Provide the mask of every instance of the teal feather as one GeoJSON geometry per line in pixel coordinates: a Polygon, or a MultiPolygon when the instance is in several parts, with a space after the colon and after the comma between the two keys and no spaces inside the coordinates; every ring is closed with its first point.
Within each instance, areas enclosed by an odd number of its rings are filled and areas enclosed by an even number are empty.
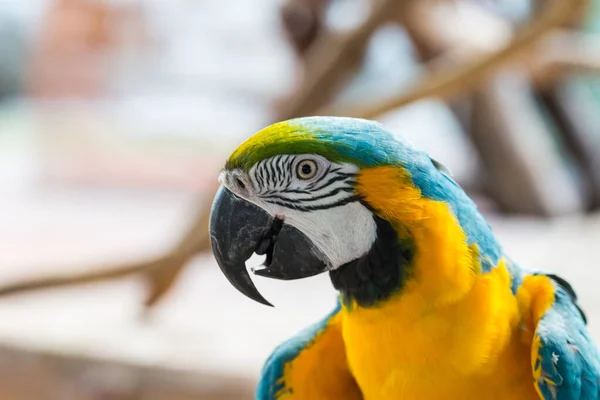
{"type": "Polygon", "coordinates": [[[542,379],[536,383],[545,400],[600,400],[600,356],[598,350],[587,329],[584,314],[578,306],[575,293],[567,282],[553,275],[547,275],[556,282],[554,302],[539,321],[535,333],[541,343],[535,367],[542,367],[542,379]]]}
{"type": "Polygon", "coordinates": [[[277,347],[266,361],[263,367],[260,380],[256,390],[256,400],[276,400],[276,394],[284,389],[284,385],[281,381],[284,371],[284,366],[295,359],[304,349],[312,343],[315,338],[327,325],[330,319],[341,310],[341,304],[338,298],[335,309],[330,313],[324,319],[303,330],[293,337],[284,342],[277,347]]]}

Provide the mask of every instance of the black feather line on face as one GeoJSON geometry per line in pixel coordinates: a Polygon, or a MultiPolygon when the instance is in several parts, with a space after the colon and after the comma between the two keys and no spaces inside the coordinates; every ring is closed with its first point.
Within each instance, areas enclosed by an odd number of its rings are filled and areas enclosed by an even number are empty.
{"type": "Polygon", "coordinates": [[[285,190],[289,189],[293,181],[293,166],[295,158],[296,157],[290,156],[286,156],[286,163],[284,164],[286,172],[288,173],[284,174],[285,180],[285,190]]]}
{"type": "Polygon", "coordinates": [[[322,195],[311,197],[304,199],[294,199],[283,196],[275,195],[276,194],[269,196],[263,195],[259,196],[266,201],[275,200],[288,201],[303,204],[321,200],[331,197],[343,192],[351,193],[355,192],[353,187],[340,187],[335,189],[334,189],[329,192],[322,195]]]}
{"type": "Polygon", "coordinates": [[[286,162],[289,157],[290,156],[283,156],[285,157],[280,157],[277,163],[278,169],[278,185],[282,187],[285,186],[289,176],[288,172],[289,168],[288,164],[286,164],[286,162]]]}
{"type": "Polygon", "coordinates": [[[275,181],[276,172],[274,169],[273,165],[273,161],[272,159],[265,163],[267,170],[268,184],[271,188],[272,187],[276,186],[275,181]]]}
{"type": "Polygon", "coordinates": [[[256,179],[258,183],[261,188],[265,186],[264,177],[264,169],[259,167],[256,170],[256,179]]]}
{"type": "Polygon", "coordinates": [[[356,177],[356,174],[342,173],[338,173],[327,181],[321,185],[317,187],[311,185],[307,186],[307,189],[312,191],[315,192],[320,190],[330,185],[339,181],[343,181],[347,179],[354,178],[356,177]]]}
{"type": "MultiPolygon", "coordinates": [[[[311,192],[306,190],[296,189],[284,189],[278,192],[280,192],[281,193],[298,194],[302,194],[309,195],[313,193],[311,192]]],[[[271,190],[270,192],[269,192],[265,194],[273,193],[271,190]]]]}
{"type": "Polygon", "coordinates": [[[346,205],[351,203],[356,202],[361,200],[360,196],[355,195],[347,198],[342,199],[334,203],[325,204],[321,205],[309,206],[304,206],[299,204],[282,201],[272,200],[264,200],[268,203],[275,205],[281,206],[290,209],[303,212],[323,210],[337,207],[346,205]]]}
{"type": "Polygon", "coordinates": [[[273,160],[273,165],[275,170],[275,174],[274,179],[276,187],[280,186],[282,181],[283,174],[283,170],[281,166],[281,158],[279,158],[273,160]]]}

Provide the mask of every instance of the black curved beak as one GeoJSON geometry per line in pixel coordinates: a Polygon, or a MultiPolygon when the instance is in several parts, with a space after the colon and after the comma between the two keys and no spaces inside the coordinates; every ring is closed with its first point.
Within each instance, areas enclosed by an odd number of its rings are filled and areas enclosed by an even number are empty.
{"type": "Polygon", "coordinates": [[[224,187],[220,187],[213,202],[210,219],[210,234],[212,250],[219,266],[230,283],[243,294],[262,304],[272,306],[259,292],[253,283],[246,268],[246,262],[254,253],[267,256],[262,267],[253,269],[253,273],[260,276],[285,280],[299,279],[313,276],[326,271],[328,266],[323,255],[307,237],[297,229],[284,223],[281,219],[272,217],[258,206],[236,196],[224,187]]]}

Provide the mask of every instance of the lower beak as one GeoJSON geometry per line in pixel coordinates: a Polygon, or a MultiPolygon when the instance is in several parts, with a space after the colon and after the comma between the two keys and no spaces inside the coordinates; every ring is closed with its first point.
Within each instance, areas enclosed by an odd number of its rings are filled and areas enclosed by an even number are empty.
{"type": "Polygon", "coordinates": [[[212,250],[219,266],[230,283],[243,294],[260,303],[272,306],[260,293],[254,285],[246,268],[246,261],[254,254],[267,255],[262,267],[252,270],[255,275],[286,280],[306,278],[324,272],[328,269],[326,258],[304,234],[292,226],[285,224],[283,220],[273,217],[256,205],[237,197],[225,187],[221,187],[217,193],[213,203],[210,220],[210,233],[212,250]]]}

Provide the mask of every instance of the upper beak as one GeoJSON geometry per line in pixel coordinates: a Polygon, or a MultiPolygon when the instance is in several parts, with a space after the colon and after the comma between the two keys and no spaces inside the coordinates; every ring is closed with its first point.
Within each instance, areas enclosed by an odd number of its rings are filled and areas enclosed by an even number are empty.
{"type": "Polygon", "coordinates": [[[266,305],[272,306],[258,291],[250,278],[245,263],[254,253],[267,256],[262,268],[252,270],[256,275],[287,280],[305,278],[324,272],[329,268],[325,257],[305,235],[297,229],[270,215],[259,207],[236,196],[225,187],[220,187],[213,203],[210,219],[210,232],[212,251],[222,271],[231,284],[242,293],[254,300],[266,305]]]}

